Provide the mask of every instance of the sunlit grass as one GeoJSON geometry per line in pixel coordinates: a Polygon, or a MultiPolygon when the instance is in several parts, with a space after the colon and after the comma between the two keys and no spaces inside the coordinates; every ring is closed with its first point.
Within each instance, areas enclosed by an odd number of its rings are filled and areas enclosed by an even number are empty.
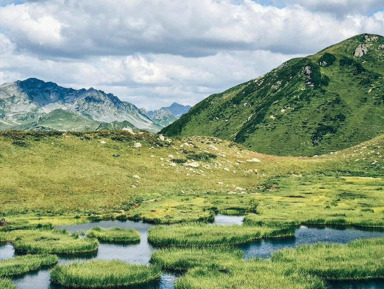
{"type": "MultiPolygon", "coordinates": [[[[20,256],[10,259],[0,261],[0,277],[11,277],[23,274],[32,271],[34,271],[46,266],[50,266],[56,264],[58,261],[58,257],[54,255],[49,255],[30,255],[20,256]]],[[[0,288],[4,288],[1,285],[0,288]]]]}
{"type": "Polygon", "coordinates": [[[265,238],[280,238],[294,235],[294,228],[274,228],[250,226],[241,226],[237,225],[229,226],[211,225],[190,224],[186,225],[158,226],[151,228],[148,237],[149,242],[158,246],[194,247],[224,246],[227,245],[241,244],[265,238]]]}
{"type": "Polygon", "coordinates": [[[100,242],[117,243],[122,243],[127,244],[132,243],[136,243],[140,242],[140,233],[133,229],[112,228],[110,229],[104,229],[99,227],[95,227],[93,228],[87,232],[87,236],[91,238],[95,238],[99,240],[100,242]]]}
{"type": "Polygon", "coordinates": [[[75,263],[56,266],[51,273],[51,281],[71,288],[113,288],[127,286],[137,284],[143,284],[156,279],[160,277],[160,271],[156,266],[134,265],[129,264],[119,261],[103,261],[98,260],[82,263],[75,263]]]}

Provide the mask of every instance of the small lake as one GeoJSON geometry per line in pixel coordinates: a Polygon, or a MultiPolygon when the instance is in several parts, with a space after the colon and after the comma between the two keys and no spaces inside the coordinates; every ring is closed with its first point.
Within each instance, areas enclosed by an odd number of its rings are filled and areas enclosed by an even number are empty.
{"type": "MultiPolygon", "coordinates": [[[[302,226],[296,230],[296,237],[284,239],[269,240],[265,240],[239,246],[240,249],[244,251],[245,258],[268,258],[274,251],[289,247],[294,247],[301,244],[309,244],[319,242],[324,242],[347,243],[354,240],[364,238],[369,238],[384,237],[384,232],[367,231],[354,229],[314,228],[309,228],[302,226]]],[[[106,228],[118,227],[123,228],[133,228],[140,232],[141,236],[140,244],[126,245],[100,244],[98,252],[93,255],[84,257],[60,257],[59,264],[80,260],[95,259],[109,260],[114,259],[121,260],[129,263],[148,264],[152,253],[156,248],[149,244],[147,238],[149,230],[153,225],[140,222],[100,221],[102,222],[89,223],[76,225],[60,226],[56,228],[61,229],[65,229],[72,233],[80,231],[86,231],[96,226],[106,228]]],[[[37,272],[30,273],[14,279],[14,282],[18,289],[64,289],[64,287],[50,284],[50,276],[48,270],[41,270],[37,272]]],[[[355,281],[351,283],[345,282],[332,283],[328,288],[331,289],[384,289],[384,281],[355,282],[355,281]]],[[[176,275],[164,273],[159,280],[147,285],[142,285],[138,287],[131,287],[131,289],[173,289],[175,283],[178,278],[176,275]]],[[[216,215],[214,224],[225,225],[242,224],[244,217],[216,215]]],[[[6,259],[14,257],[14,250],[12,245],[0,246],[0,259],[6,259]]]]}

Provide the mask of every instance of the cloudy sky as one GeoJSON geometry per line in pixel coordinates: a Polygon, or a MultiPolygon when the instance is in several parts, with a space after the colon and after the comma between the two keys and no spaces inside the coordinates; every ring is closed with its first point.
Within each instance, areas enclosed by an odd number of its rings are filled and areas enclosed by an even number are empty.
{"type": "Polygon", "coordinates": [[[175,101],[185,104],[194,104],[212,93],[220,92],[237,84],[257,77],[293,57],[312,54],[330,45],[360,33],[384,34],[384,0],[164,0],[50,0],[18,1],[0,0],[0,83],[33,77],[55,82],[62,86],[78,88],[92,87],[116,94],[120,98],[132,102],[138,106],[151,109],[170,104],[175,101]]]}

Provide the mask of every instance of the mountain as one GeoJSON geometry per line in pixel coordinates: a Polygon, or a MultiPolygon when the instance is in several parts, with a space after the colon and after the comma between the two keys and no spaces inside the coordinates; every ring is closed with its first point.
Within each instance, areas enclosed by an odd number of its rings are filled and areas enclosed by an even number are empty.
{"type": "Polygon", "coordinates": [[[134,105],[128,102],[122,101],[115,96],[93,88],[76,90],[71,88],[65,88],[51,82],[47,82],[34,78],[27,79],[27,80],[4,84],[0,86],[0,129],[18,129],[31,128],[38,129],[42,124],[45,129],[57,129],[60,127],[64,130],[78,130],[83,128],[87,128],[91,129],[96,128],[102,123],[123,122],[128,122],[134,127],[152,132],[156,132],[161,128],[155,124],[134,105]],[[48,124],[54,124],[54,126],[45,126],[48,124]]]}
{"type": "MultiPolygon", "coordinates": [[[[157,110],[151,111],[146,112],[146,115],[155,123],[161,126],[161,127],[165,127],[176,121],[178,119],[184,114],[188,112],[191,108],[191,106],[187,105],[182,105],[175,102],[170,106],[168,107],[163,107],[157,110]]],[[[142,111],[145,113],[145,110],[142,111]]]]}
{"type": "Polygon", "coordinates": [[[265,75],[234,87],[222,93],[212,95],[197,104],[177,121],[160,131],[167,136],[184,136],[201,135],[214,136],[238,142],[253,150],[264,153],[283,155],[310,156],[327,153],[352,146],[384,133],[384,37],[377,35],[361,34],[327,48],[314,55],[290,60],[265,75]]]}

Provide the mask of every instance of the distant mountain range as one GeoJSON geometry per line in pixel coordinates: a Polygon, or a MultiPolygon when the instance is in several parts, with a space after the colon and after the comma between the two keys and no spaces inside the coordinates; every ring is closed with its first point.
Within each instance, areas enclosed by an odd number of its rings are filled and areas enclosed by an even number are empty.
{"type": "Polygon", "coordinates": [[[0,85],[0,129],[47,130],[77,130],[120,129],[127,127],[137,130],[145,130],[155,133],[178,118],[182,113],[190,108],[175,103],[168,108],[162,108],[157,111],[150,112],[152,119],[131,103],[119,99],[115,95],[91,88],[78,90],[62,87],[52,82],[45,82],[35,78],[31,78],[26,80],[0,85]]]}
{"type": "Polygon", "coordinates": [[[148,111],[146,114],[153,122],[162,127],[165,127],[169,125],[178,119],[184,114],[188,112],[191,108],[191,106],[187,105],[182,105],[174,102],[171,106],[167,107],[163,107],[157,110],[152,111],[148,111]]]}
{"type": "Polygon", "coordinates": [[[328,153],[355,145],[384,133],[384,37],[377,35],[361,34],[327,48],[314,55],[290,60],[265,75],[234,87],[222,93],[212,95],[197,104],[186,114],[162,131],[166,136],[185,136],[202,135],[213,136],[238,142],[253,150],[267,154],[309,156],[328,153]]]}

